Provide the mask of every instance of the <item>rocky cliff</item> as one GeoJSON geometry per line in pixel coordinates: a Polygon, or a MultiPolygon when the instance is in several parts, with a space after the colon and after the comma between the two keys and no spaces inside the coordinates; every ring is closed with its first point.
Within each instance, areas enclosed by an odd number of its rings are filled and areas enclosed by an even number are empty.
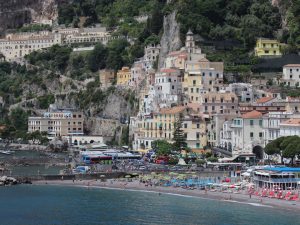
{"type": "Polygon", "coordinates": [[[161,51],[160,51],[158,67],[161,68],[163,67],[164,60],[166,56],[170,51],[174,51],[179,49],[181,47],[180,32],[180,27],[176,20],[176,12],[174,12],[164,17],[164,31],[161,40],[160,44],[161,46],[161,51]]]}
{"type": "Polygon", "coordinates": [[[57,16],[57,4],[64,0],[0,0],[0,32],[2,32],[9,28],[16,28],[21,26],[26,23],[29,23],[33,21],[37,21],[38,22],[44,19],[55,19],[57,16]]]}

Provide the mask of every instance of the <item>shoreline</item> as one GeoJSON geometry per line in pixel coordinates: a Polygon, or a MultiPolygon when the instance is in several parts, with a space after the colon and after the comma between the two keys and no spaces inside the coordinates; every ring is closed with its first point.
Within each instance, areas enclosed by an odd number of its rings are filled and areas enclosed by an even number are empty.
{"type": "Polygon", "coordinates": [[[166,194],[175,196],[186,197],[194,197],[209,200],[219,201],[231,203],[245,204],[257,207],[264,207],[291,211],[295,211],[299,212],[300,208],[300,201],[291,201],[275,199],[267,198],[263,198],[253,195],[250,199],[248,195],[240,193],[240,194],[218,192],[214,192],[201,190],[188,190],[180,188],[168,187],[156,186],[158,187],[147,187],[137,181],[129,182],[112,181],[110,180],[104,182],[92,180],[78,180],[74,181],[66,180],[63,181],[59,180],[55,180],[51,181],[35,181],[31,184],[36,185],[43,185],[58,186],[75,187],[97,189],[105,189],[110,190],[147,192],[161,194],[166,194]]]}

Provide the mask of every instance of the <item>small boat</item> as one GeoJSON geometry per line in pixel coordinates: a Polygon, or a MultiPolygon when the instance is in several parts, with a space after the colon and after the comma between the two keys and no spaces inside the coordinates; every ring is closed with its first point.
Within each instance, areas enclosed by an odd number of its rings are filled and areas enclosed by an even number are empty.
{"type": "Polygon", "coordinates": [[[11,155],[13,152],[14,154],[14,151],[6,150],[2,150],[1,149],[0,154],[11,155]]]}

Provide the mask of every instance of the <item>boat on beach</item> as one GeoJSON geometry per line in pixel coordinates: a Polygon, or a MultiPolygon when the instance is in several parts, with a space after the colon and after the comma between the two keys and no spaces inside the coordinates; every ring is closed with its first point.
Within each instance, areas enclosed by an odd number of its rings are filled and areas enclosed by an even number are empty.
{"type": "Polygon", "coordinates": [[[0,154],[10,155],[14,153],[14,151],[6,150],[0,150],[0,154]]]}

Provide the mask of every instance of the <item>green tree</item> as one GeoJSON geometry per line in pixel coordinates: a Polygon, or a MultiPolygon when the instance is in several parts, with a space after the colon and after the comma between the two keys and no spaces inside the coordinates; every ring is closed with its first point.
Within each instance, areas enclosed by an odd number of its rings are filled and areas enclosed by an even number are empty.
{"type": "Polygon", "coordinates": [[[282,156],[284,149],[281,145],[282,145],[282,144],[286,139],[286,137],[280,137],[267,144],[264,150],[267,155],[280,155],[281,159],[281,164],[283,164],[283,156],[282,156]]]}
{"type": "Polygon", "coordinates": [[[171,144],[165,140],[157,140],[152,142],[152,148],[156,150],[156,154],[160,156],[163,155],[167,155],[171,154],[172,148],[173,147],[172,144],[171,144]]]}
{"type": "Polygon", "coordinates": [[[183,150],[181,149],[186,149],[187,147],[186,139],[185,134],[183,131],[182,126],[182,120],[183,116],[181,113],[179,117],[177,120],[174,124],[174,128],[175,128],[173,135],[173,141],[174,141],[173,145],[175,150],[178,151],[183,150]]]}
{"type": "Polygon", "coordinates": [[[93,72],[95,72],[101,69],[105,68],[106,61],[107,55],[107,50],[103,45],[103,44],[98,43],[100,44],[97,44],[92,52],[88,55],[87,60],[88,64],[88,68],[93,72]]]}
{"type": "Polygon", "coordinates": [[[283,142],[282,142],[280,146],[284,149],[283,153],[283,157],[292,159],[291,160],[291,164],[295,163],[294,162],[295,157],[298,155],[300,155],[300,137],[298,136],[287,136],[283,142]]]}

